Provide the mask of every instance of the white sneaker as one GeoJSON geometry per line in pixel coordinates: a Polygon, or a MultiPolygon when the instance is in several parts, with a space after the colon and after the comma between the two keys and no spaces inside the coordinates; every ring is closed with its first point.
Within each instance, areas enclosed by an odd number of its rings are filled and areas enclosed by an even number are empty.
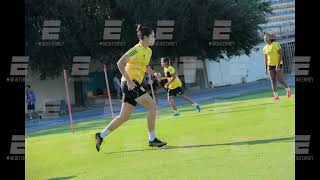
{"type": "Polygon", "coordinates": [[[200,105],[196,103],[191,105],[195,108],[196,108],[197,112],[200,112],[200,105]]]}
{"type": "Polygon", "coordinates": [[[175,116],[179,116],[180,115],[180,111],[178,110],[176,111],[175,111],[173,115],[175,116]]]}
{"type": "Polygon", "coordinates": [[[200,105],[198,105],[200,104],[196,105],[197,112],[200,112],[200,105]]]}

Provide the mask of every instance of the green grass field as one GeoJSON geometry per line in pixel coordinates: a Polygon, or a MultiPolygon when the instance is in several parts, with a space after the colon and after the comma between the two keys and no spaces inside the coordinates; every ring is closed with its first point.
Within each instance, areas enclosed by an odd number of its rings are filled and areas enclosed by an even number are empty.
{"type": "MultiPolygon", "coordinates": [[[[290,180],[294,179],[294,154],[295,150],[294,143],[294,95],[289,99],[283,95],[278,103],[272,100],[270,90],[255,93],[227,99],[223,102],[203,104],[202,110],[199,114],[190,106],[181,107],[181,116],[177,117],[171,116],[169,108],[161,109],[156,132],[159,138],[168,142],[167,147],[159,149],[148,147],[148,138],[146,118],[146,113],[135,113],[130,120],[108,136],[105,140],[99,153],[95,149],[94,135],[97,131],[101,131],[111,119],[101,119],[75,124],[75,134],[71,133],[68,126],[27,134],[26,143],[26,179],[33,180],[52,179],[50,180],[79,179],[91,180],[96,179],[153,179],[182,179],[247,180],[290,180]]],[[[284,91],[279,92],[284,95],[284,91]]]]}

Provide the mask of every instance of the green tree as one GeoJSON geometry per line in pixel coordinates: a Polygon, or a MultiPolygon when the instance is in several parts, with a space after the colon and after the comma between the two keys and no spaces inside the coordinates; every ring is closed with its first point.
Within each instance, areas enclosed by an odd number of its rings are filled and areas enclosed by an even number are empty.
{"type": "MultiPolygon", "coordinates": [[[[153,60],[157,60],[160,56],[170,56],[174,58],[181,56],[196,56],[200,59],[218,60],[223,54],[229,57],[245,54],[249,54],[251,49],[261,41],[258,34],[259,24],[266,23],[265,14],[271,12],[270,4],[261,0],[151,0],[147,1],[143,0],[48,0],[26,0],[26,9],[25,13],[26,27],[26,54],[31,57],[30,66],[32,72],[39,73],[42,79],[63,75],[61,74],[63,69],[71,70],[72,58],[75,56],[91,56],[91,63],[99,62],[107,64],[110,68],[115,68],[117,60],[132,46],[137,43],[136,32],[136,24],[141,24],[152,28],[156,31],[157,20],[174,20],[174,37],[173,41],[177,41],[177,46],[171,47],[165,47],[157,46],[153,47],[153,60]],[[37,42],[41,41],[41,36],[44,20],[61,20],[61,36],[60,41],[64,42],[63,46],[49,47],[38,46],[37,42]],[[121,36],[121,41],[126,42],[126,46],[110,47],[105,47],[98,45],[102,40],[105,20],[123,20],[121,36]],[[231,20],[232,24],[230,37],[230,41],[235,43],[231,46],[209,46],[209,42],[212,38],[212,31],[215,20],[231,20]]],[[[81,87],[81,84],[75,84],[75,87],[81,87]]]]}

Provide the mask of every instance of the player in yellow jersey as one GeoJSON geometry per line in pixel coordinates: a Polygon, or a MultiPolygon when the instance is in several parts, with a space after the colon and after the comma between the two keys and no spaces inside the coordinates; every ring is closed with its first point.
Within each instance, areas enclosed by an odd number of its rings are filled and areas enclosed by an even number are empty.
{"type": "Polygon", "coordinates": [[[126,52],[120,59],[117,63],[118,68],[122,75],[121,82],[121,88],[123,93],[122,104],[120,115],[113,119],[109,125],[102,131],[95,135],[96,144],[96,148],[99,153],[100,147],[103,140],[108,134],[117,128],[123,123],[128,120],[135,109],[136,104],[138,103],[144,106],[148,110],[148,114],[147,118],[149,134],[149,146],[154,147],[161,147],[167,144],[167,143],[156,138],[155,133],[156,107],[155,103],[151,97],[144,89],[141,84],[144,78],[145,72],[146,72],[157,77],[157,78],[161,78],[161,74],[156,72],[149,67],[149,64],[152,53],[152,50],[148,47],[154,45],[155,41],[154,32],[151,28],[145,27],[138,25],[137,31],[137,35],[139,39],[139,43],[126,52]]]}
{"type": "Polygon", "coordinates": [[[165,57],[161,58],[161,65],[164,69],[164,78],[162,79],[167,79],[167,83],[164,86],[167,90],[168,101],[172,108],[174,112],[175,117],[181,114],[177,108],[174,97],[178,95],[183,99],[188,102],[194,107],[197,109],[197,112],[200,112],[200,105],[195,102],[189,97],[184,94],[182,84],[175,70],[170,64],[170,60],[168,57],[165,57]]]}
{"type": "Polygon", "coordinates": [[[285,87],[287,94],[288,99],[291,95],[291,91],[287,82],[285,82],[283,73],[282,69],[283,57],[283,52],[281,47],[279,43],[275,41],[276,39],[275,35],[265,33],[264,38],[264,40],[266,44],[263,50],[265,59],[266,73],[268,68],[269,72],[270,79],[272,83],[272,89],[274,94],[274,98],[275,100],[279,100],[279,96],[277,90],[277,80],[285,87]]]}

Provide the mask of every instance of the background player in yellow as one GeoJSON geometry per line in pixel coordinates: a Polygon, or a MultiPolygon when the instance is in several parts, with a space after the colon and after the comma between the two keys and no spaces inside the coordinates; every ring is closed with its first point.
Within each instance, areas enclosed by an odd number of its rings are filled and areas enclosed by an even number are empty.
{"type": "Polygon", "coordinates": [[[123,55],[120,59],[117,64],[118,68],[122,75],[121,82],[121,88],[123,93],[122,104],[120,115],[113,119],[110,123],[104,130],[100,132],[95,134],[96,146],[97,151],[100,151],[100,147],[103,140],[108,134],[117,128],[123,123],[129,119],[131,115],[134,111],[137,104],[138,103],[144,106],[148,111],[147,121],[148,125],[149,137],[149,146],[156,147],[161,147],[167,144],[167,143],[156,138],[155,131],[156,110],[156,106],[153,100],[149,94],[144,90],[141,84],[144,78],[145,72],[161,78],[161,74],[154,71],[148,66],[151,58],[152,52],[149,46],[153,46],[155,42],[154,31],[150,28],[139,25],[137,29],[137,35],[139,39],[139,43],[137,44],[123,55]]]}
{"type": "Polygon", "coordinates": [[[264,40],[266,44],[263,50],[264,52],[266,70],[266,74],[268,68],[269,72],[270,79],[272,83],[272,89],[274,94],[274,98],[275,100],[279,100],[280,99],[277,91],[277,80],[285,87],[287,94],[288,99],[291,95],[291,91],[287,82],[285,82],[283,73],[282,69],[283,57],[283,52],[280,45],[276,40],[276,39],[275,35],[273,35],[265,33],[264,38],[264,40]]]}
{"type": "Polygon", "coordinates": [[[168,57],[164,57],[162,58],[161,59],[161,65],[164,69],[164,79],[167,79],[167,83],[163,86],[167,89],[167,93],[168,101],[172,108],[175,116],[180,115],[180,111],[177,108],[174,97],[178,95],[183,99],[188,102],[194,107],[197,109],[197,112],[200,112],[200,105],[195,102],[189,97],[184,94],[182,84],[179,78],[176,73],[174,68],[170,65],[170,60],[168,57]]]}

